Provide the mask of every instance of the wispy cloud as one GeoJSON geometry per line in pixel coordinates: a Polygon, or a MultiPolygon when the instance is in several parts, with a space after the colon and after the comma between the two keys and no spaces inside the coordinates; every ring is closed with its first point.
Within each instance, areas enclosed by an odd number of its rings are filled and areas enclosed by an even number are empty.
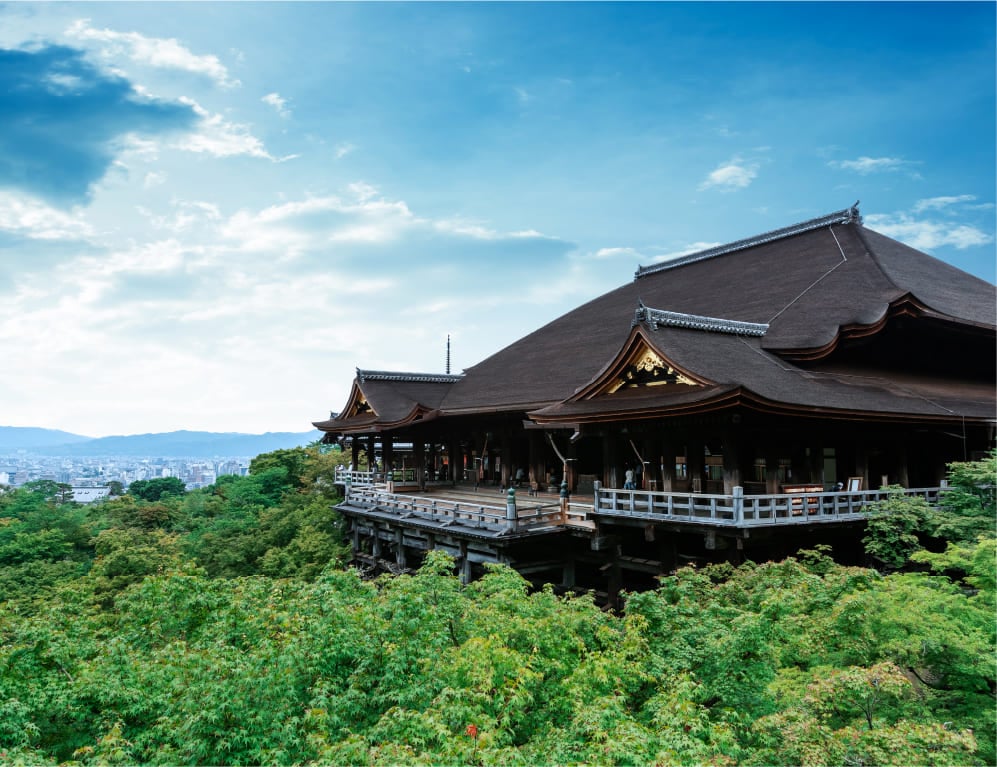
{"type": "Polygon", "coordinates": [[[618,258],[639,259],[643,258],[642,254],[634,248],[630,247],[605,247],[597,250],[592,257],[596,259],[611,259],[618,258]]]}
{"type": "Polygon", "coordinates": [[[914,176],[919,176],[913,168],[919,163],[895,157],[874,157],[863,156],[853,160],[833,160],[828,162],[829,167],[855,172],[864,175],[886,172],[897,172],[906,171],[914,176]]]}
{"type": "Polygon", "coordinates": [[[279,116],[285,119],[291,117],[291,111],[286,107],[287,101],[276,92],[272,92],[261,98],[261,101],[273,107],[279,116]]]}
{"type": "Polygon", "coordinates": [[[963,208],[963,204],[975,201],[977,197],[967,194],[966,195],[948,196],[941,196],[918,200],[913,207],[913,212],[917,213],[921,213],[928,210],[939,210],[950,209],[955,206],[963,208]]]}
{"type": "Polygon", "coordinates": [[[263,142],[251,133],[249,126],[229,121],[220,114],[212,114],[191,99],[183,98],[182,101],[190,106],[200,119],[196,131],[189,133],[173,144],[176,148],[191,152],[208,154],[217,157],[227,157],[243,155],[279,162],[294,159],[297,155],[276,157],[267,150],[263,142]]]}
{"type": "Polygon", "coordinates": [[[0,230],[37,240],[80,240],[93,235],[93,229],[79,212],[65,212],[49,206],[42,202],[25,196],[0,191],[0,230]]]}
{"type": "Polygon", "coordinates": [[[196,55],[174,38],[165,39],[149,37],[136,32],[119,32],[108,29],[98,29],[91,27],[89,19],[81,19],[74,22],[66,31],[68,37],[101,44],[101,53],[105,56],[124,56],[139,64],[151,67],[184,71],[209,78],[218,84],[227,87],[239,85],[239,81],[230,77],[227,69],[215,55],[196,55]]]}
{"type": "Polygon", "coordinates": [[[714,169],[699,186],[700,191],[714,188],[723,191],[733,191],[748,187],[757,176],[758,170],[757,163],[746,161],[736,156],[726,163],[714,169]]]}
{"type": "Polygon", "coordinates": [[[355,151],[357,147],[353,144],[348,142],[343,142],[335,146],[334,152],[335,158],[338,160],[355,151]]]}
{"type": "Polygon", "coordinates": [[[904,212],[890,214],[872,214],[864,217],[869,227],[885,235],[901,241],[917,249],[929,252],[941,247],[948,246],[961,250],[994,243],[994,236],[973,225],[946,220],[942,221],[920,218],[904,212]]]}

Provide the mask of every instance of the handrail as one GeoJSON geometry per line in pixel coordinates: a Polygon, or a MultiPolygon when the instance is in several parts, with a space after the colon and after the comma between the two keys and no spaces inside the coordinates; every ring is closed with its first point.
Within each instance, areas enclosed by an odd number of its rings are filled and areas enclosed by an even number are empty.
{"type": "Polygon", "coordinates": [[[807,524],[817,521],[848,521],[867,517],[873,504],[899,494],[923,497],[931,503],[936,502],[943,488],[898,488],[869,491],[800,492],[745,496],[739,487],[730,495],[691,493],[678,493],[598,488],[595,495],[592,513],[602,516],[634,517],[703,523],[722,526],[741,527],[794,524],[807,524]]]}
{"type": "Polygon", "coordinates": [[[575,524],[591,524],[592,517],[623,517],[723,527],[744,528],[858,520],[868,517],[874,504],[897,495],[922,497],[935,504],[945,487],[917,488],[893,488],[865,491],[799,492],[744,496],[742,488],[736,487],[733,494],[682,493],[595,487],[592,504],[574,502],[536,501],[511,494],[505,505],[468,500],[406,495],[387,491],[378,473],[345,470],[336,472],[336,482],[345,486],[347,501],[404,517],[416,515],[439,522],[460,523],[506,531],[575,524]]]}
{"type": "Polygon", "coordinates": [[[463,522],[478,527],[490,527],[496,529],[526,529],[562,523],[562,516],[559,504],[541,502],[513,505],[511,517],[509,504],[502,506],[474,501],[407,495],[389,492],[377,486],[350,486],[346,501],[407,517],[416,515],[438,522],[463,522]]]}

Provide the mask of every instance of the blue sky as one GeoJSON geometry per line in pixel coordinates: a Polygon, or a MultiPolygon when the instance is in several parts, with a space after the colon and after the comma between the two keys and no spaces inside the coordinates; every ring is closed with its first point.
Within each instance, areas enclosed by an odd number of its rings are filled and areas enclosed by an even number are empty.
{"type": "Polygon", "coordinates": [[[631,279],[637,266],[785,226],[860,202],[866,225],[992,282],[995,276],[995,5],[991,3],[367,3],[138,3],[0,4],[0,414],[0,424],[57,428],[94,436],[190,429],[221,431],[300,431],[344,405],[355,368],[442,371],[449,332],[454,371],[468,367],[563,312],[631,279]]]}

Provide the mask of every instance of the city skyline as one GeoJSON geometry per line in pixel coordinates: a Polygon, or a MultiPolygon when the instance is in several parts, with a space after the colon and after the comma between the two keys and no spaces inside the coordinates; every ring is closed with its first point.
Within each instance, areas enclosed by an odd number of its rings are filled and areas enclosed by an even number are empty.
{"type": "Polygon", "coordinates": [[[0,260],[10,278],[0,282],[0,423],[100,436],[190,430],[251,433],[304,431],[345,404],[354,367],[443,372],[451,337],[453,372],[470,366],[583,302],[629,281],[637,267],[806,220],[860,201],[866,225],[993,283],[994,279],[995,97],[995,6],[991,3],[269,4],[161,3],[11,3],[0,8],[0,212],[0,260]]]}

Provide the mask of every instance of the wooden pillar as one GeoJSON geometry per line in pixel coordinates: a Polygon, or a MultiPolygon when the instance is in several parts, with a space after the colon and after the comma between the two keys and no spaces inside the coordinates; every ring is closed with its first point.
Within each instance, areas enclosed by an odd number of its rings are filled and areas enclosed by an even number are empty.
{"type": "Polygon", "coordinates": [[[471,563],[468,554],[468,545],[466,540],[459,541],[460,561],[460,581],[463,585],[467,585],[471,579],[471,563]]]}
{"type": "Polygon", "coordinates": [[[572,558],[565,561],[563,566],[562,585],[565,589],[573,589],[576,584],[576,567],[575,560],[572,558]]]}
{"type": "Polygon", "coordinates": [[[729,495],[733,494],[733,487],[743,486],[740,462],[741,453],[740,438],[740,433],[735,425],[724,430],[722,437],[722,444],[724,487],[724,494],[729,495]]]}
{"type": "Polygon", "coordinates": [[[373,531],[372,540],[372,547],[371,551],[373,556],[379,559],[382,555],[382,549],[378,529],[375,527],[373,531]]]}
{"type": "Polygon", "coordinates": [[[824,480],[823,473],[823,448],[821,444],[812,444],[808,449],[809,453],[808,458],[808,468],[809,474],[807,482],[817,484],[823,484],[824,480]]]}
{"type": "Polygon", "coordinates": [[[404,544],[404,539],[403,530],[400,528],[395,531],[396,555],[396,563],[401,568],[407,568],[407,559],[404,544]]]}
{"type": "Polygon", "coordinates": [[[427,478],[428,479],[436,480],[439,469],[439,452],[437,443],[434,441],[429,442],[429,459],[428,463],[433,475],[427,478]]]}
{"type": "Polygon", "coordinates": [[[704,454],[704,444],[701,438],[695,437],[689,439],[687,461],[690,489],[694,492],[705,492],[705,482],[704,469],[705,465],[704,454]]]}
{"type": "Polygon", "coordinates": [[[676,446],[672,438],[667,436],[660,441],[656,457],[657,468],[660,479],[659,491],[667,492],[674,492],[675,466],[676,446]]]}
{"type": "Polygon", "coordinates": [[[355,437],[351,439],[351,470],[354,471],[358,470],[359,464],[360,446],[360,442],[359,438],[355,437]]]}
{"type": "Polygon", "coordinates": [[[368,471],[374,471],[376,456],[375,449],[375,435],[372,434],[367,436],[366,450],[368,471]]]}
{"type": "Polygon", "coordinates": [[[602,438],[603,454],[604,475],[603,480],[607,488],[621,488],[623,483],[623,478],[622,468],[620,464],[618,444],[618,437],[612,433],[608,433],[602,438]]]}
{"type": "Polygon", "coordinates": [[[543,475],[543,464],[540,457],[542,453],[539,448],[539,440],[541,436],[538,431],[532,430],[528,432],[528,448],[529,452],[528,479],[532,486],[532,482],[543,486],[545,478],[543,475]]]}
{"type": "Polygon", "coordinates": [[[855,447],[855,457],[854,474],[849,476],[857,476],[862,477],[863,483],[862,485],[865,490],[873,489],[870,483],[868,460],[868,451],[864,444],[857,444],[855,447]]]}
{"type": "Polygon", "coordinates": [[[766,494],[776,494],[780,492],[779,464],[780,454],[778,448],[769,443],[764,446],[766,494]]]}
{"type": "Polygon", "coordinates": [[[425,489],[427,478],[426,474],[425,443],[420,439],[413,441],[415,467],[416,471],[416,476],[422,489],[425,489]]]}
{"type": "Polygon", "coordinates": [[[510,441],[508,433],[503,432],[501,439],[501,449],[500,451],[501,463],[499,480],[501,488],[506,488],[510,486],[512,481],[511,470],[511,464],[512,458],[510,441]]]}
{"type": "Polygon", "coordinates": [[[907,442],[903,440],[897,440],[892,451],[895,458],[895,462],[894,475],[891,479],[891,481],[905,488],[910,486],[908,467],[908,457],[907,442]]]}
{"type": "Polygon", "coordinates": [[[384,434],[382,437],[382,456],[385,473],[395,468],[394,466],[393,445],[393,436],[389,434],[384,434]]]}
{"type": "Polygon", "coordinates": [[[449,449],[448,464],[449,476],[446,478],[455,483],[462,478],[459,473],[462,469],[463,457],[461,453],[461,444],[459,438],[453,437],[450,442],[449,449]]]}

